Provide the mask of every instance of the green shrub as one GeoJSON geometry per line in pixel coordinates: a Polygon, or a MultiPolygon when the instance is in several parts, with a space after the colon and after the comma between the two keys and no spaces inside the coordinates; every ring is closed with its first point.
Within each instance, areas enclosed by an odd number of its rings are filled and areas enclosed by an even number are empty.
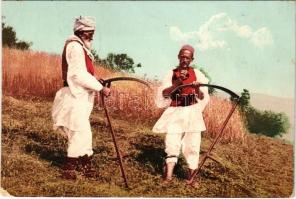
{"type": "Polygon", "coordinates": [[[289,129],[290,125],[287,115],[284,113],[276,113],[272,111],[260,111],[256,109],[253,107],[249,107],[245,112],[246,119],[246,123],[249,131],[252,133],[261,134],[272,137],[279,136],[281,137],[283,134],[287,133],[288,129],[289,129]]]}
{"type": "MultiPolygon", "coordinates": [[[[249,132],[257,134],[262,134],[270,137],[274,137],[278,136],[282,137],[283,134],[287,133],[287,132],[290,127],[290,125],[288,117],[285,113],[277,113],[269,110],[261,111],[255,108],[250,104],[250,100],[251,96],[248,90],[243,88],[243,92],[242,91],[241,96],[239,105],[241,111],[244,116],[245,124],[249,132]]],[[[233,97],[229,99],[233,101],[233,97]]]]}

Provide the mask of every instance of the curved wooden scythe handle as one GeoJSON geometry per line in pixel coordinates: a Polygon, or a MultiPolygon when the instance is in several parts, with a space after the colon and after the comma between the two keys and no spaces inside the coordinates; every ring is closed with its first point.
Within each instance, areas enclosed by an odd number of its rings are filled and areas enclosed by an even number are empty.
{"type": "MultiPolygon", "coordinates": [[[[120,169],[126,188],[129,188],[123,164],[123,159],[117,143],[116,137],[113,129],[111,121],[106,104],[105,103],[105,97],[103,93],[101,91],[100,94],[102,102],[106,117],[108,121],[110,130],[112,137],[113,143],[114,141],[114,146],[116,151],[117,157],[119,163],[120,169]]],[[[128,77],[115,77],[117,78],[112,78],[105,80],[101,79],[99,80],[102,85],[108,87],[112,86],[111,85],[111,82],[116,81],[127,81],[125,80],[131,81],[135,81],[141,83],[145,85],[150,89],[151,89],[148,83],[142,80],[136,78],[128,77]]]]}

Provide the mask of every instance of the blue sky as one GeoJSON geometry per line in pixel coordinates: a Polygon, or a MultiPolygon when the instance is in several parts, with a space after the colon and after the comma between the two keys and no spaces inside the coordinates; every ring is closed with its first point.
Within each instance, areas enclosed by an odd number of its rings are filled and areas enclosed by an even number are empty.
{"type": "Polygon", "coordinates": [[[295,77],[295,7],[293,1],[274,1],[264,2],[252,1],[234,2],[230,1],[212,2],[196,2],[190,1],[178,2],[163,1],[159,2],[145,1],[81,2],[77,1],[71,2],[34,2],[20,1],[16,2],[2,2],[2,14],[6,17],[2,20],[9,25],[13,26],[19,39],[33,42],[32,50],[61,54],[65,38],[72,34],[73,24],[75,17],[81,15],[95,16],[97,28],[93,46],[101,58],[105,58],[108,53],[126,53],[133,58],[136,63],[141,62],[143,67],[136,70],[136,74],[141,75],[147,74],[148,77],[162,79],[166,72],[178,64],[177,55],[179,48],[184,44],[192,44],[196,50],[194,64],[201,66],[208,72],[214,84],[221,85],[237,92],[241,92],[245,88],[252,92],[290,98],[294,97],[295,77]]]}

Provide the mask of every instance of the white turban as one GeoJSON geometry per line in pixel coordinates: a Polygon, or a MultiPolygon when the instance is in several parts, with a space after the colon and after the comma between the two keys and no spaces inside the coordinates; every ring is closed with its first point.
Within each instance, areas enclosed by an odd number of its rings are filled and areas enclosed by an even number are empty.
{"type": "Polygon", "coordinates": [[[95,29],[95,19],[93,17],[85,16],[81,16],[77,18],[76,17],[74,24],[74,32],[79,31],[94,31],[95,29]]]}

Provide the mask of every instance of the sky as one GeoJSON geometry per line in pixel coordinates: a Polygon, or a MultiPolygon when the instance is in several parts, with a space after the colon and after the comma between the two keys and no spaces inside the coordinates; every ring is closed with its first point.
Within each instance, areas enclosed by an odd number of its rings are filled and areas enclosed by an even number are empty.
{"type": "Polygon", "coordinates": [[[106,58],[108,53],[125,53],[134,59],[135,63],[141,63],[143,67],[135,69],[137,75],[161,80],[167,72],[178,65],[177,53],[182,45],[189,44],[195,47],[195,58],[193,64],[204,68],[211,78],[211,83],[222,86],[239,93],[244,89],[248,89],[252,93],[259,93],[281,97],[294,98],[295,88],[295,6],[293,1],[244,1],[240,2],[226,1],[213,2],[207,1],[128,1],[91,1],[87,2],[77,1],[66,1],[62,2],[52,1],[39,2],[33,1],[2,1],[2,21],[14,28],[18,39],[32,42],[31,50],[61,54],[65,39],[72,34],[75,17],[81,16],[93,16],[96,20],[96,30],[93,46],[101,58],[106,58]]]}

